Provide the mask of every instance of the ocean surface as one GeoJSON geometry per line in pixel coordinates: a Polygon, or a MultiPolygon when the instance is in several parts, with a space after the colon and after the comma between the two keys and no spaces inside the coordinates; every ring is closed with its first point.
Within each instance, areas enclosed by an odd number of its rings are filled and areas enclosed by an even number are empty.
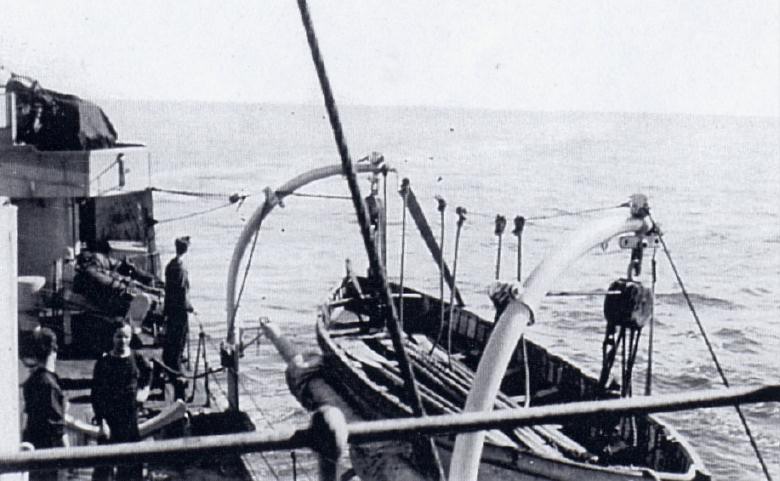
{"type": "MultiPolygon", "coordinates": [[[[440,224],[434,196],[441,195],[448,203],[445,221],[445,257],[452,263],[457,205],[469,211],[460,239],[457,277],[468,307],[491,318],[493,313],[484,289],[494,279],[498,241],[494,233],[494,215],[503,214],[510,222],[503,239],[501,279],[515,279],[517,242],[511,234],[512,220],[518,214],[530,219],[523,237],[523,277],[567,233],[604,213],[569,215],[579,211],[617,206],[639,191],[649,196],[652,211],[731,386],[779,382],[780,359],[780,122],[775,118],[603,113],[540,113],[419,108],[343,107],[340,112],[353,161],[377,150],[397,172],[388,176],[389,274],[399,276],[401,209],[396,186],[408,176],[436,234],[440,224]]],[[[159,246],[164,261],[173,255],[173,237],[188,234],[194,239],[189,256],[193,298],[201,320],[214,333],[224,332],[226,268],[243,223],[263,200],[262,191],[309,169],[340,162],[323,106],[108,101],[101,103],[124,141],[142,140],[150,147],[153,187],[219,194],[211,197],[190,197],[161,193],[155,196],[159,246]],[[241,207],[225,206],[227,195],[241,190],[252,195],[241,207]]],[[[354,216],[345,181],[334,178],[303,188],[301,192],[329,197],[290,197],[264,223],[238,316],[245,320],[267,315],[300,345],[314,348],[315,308],[341,279],[347,257],[363,272],[366,261],[354,216]]],[[[722,386],[718,373],[663,252],[659,249],[653,377],[653,393],[672,393],[722,386]]],[[[663,415],[689,441],[718,480],[764,479],[733,407],[663,415]]],[[[601,297],[548,297],[543,303],[530,337],[597,373],[604,327],[601,297]]],[[[625,275],[629,254],[614,241],[589,253],[559,279],[556,291],[605,290],[611,281],[625,275]]],[[[780,403],[744,406],[744,412],[773,476],[780,479],[780,403]]],[[[406,242],[405,283],[438,293],[437,268],[410,223],[406,242]]],[[[644,333],[634,378],[634,393],[644,391],[648,336],[644,333]]],[[[647,250],[643,280],[648,284],[649,260],[653,252],[647,250]]],[[[359,184],[365,194],[370,186],[365,179],[359,184]]]]}

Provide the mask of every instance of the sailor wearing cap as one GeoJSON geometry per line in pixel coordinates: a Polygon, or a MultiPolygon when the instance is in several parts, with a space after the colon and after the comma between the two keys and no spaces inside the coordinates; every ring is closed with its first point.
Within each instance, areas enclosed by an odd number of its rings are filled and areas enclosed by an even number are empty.
{"type": "MultiPolygon", "coordinates": [[[[182,258],[188,250],[190,243],[190,236],[184,236],[175,239],[176,256],[167,264],[165,271],[165,290],[164,311],[166,331],[165,340],[163,347],[163,362],[170,370],[180,373],[182,356],[185,347],[189,329],[188,322],[188,313],[195,312],[189,298],[189,287],[188,273],[182,258]]],[[[171,381],[174,387],[174,395],[176,399],[184,399],[185,384],[175,374],[169,373],[171,381]]]]}

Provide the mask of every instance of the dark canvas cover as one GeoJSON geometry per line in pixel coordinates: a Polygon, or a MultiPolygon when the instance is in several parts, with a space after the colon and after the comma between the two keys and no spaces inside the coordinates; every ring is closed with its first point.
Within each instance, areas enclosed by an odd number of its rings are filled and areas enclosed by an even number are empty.
{"type": "Polygon", "coordinates": [[[15,93],[17,100],[17,140],[35,146],[41,150],[82,150],[113,147],[117,140],[117,134],[112,124],[101,108],[93,103],[72,95],[60,93],[40,87],[37,81],[22,76],[13,76],[6,85],[6,90],[15,93]],[[34,129],[36,110],[42,106],[42,113],[34,129]]]}

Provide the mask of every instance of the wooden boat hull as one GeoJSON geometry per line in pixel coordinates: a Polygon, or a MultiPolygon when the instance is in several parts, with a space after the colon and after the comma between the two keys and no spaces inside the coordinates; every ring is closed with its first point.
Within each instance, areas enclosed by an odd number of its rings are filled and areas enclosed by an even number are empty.
{"type": "MultiPolygon", "coordinates": [[[[705,480],[710,478],[701,462],[682,438],[670,427],[650,415],[622,419],[606,416],[602,419],[576,425],[521,428],[508,433],[490,430],[480,466],[480,479],[543,480],[591,479],[596,480],[627,480],[657,477],[666,480],[705,480]]],[[[392,349],[368,285],[360,279],[362,298],[347,280],[323,307],[317,323],[317,338],[325,358],[324,378],[364,419],[411,416],[411,409],[404,401],[403,383],[395,368],[392,349]]],[[[406,342],[426,411],[431,414],[460,411],[482,348],[490,335],[492,324],[467,310],[456,308],[452,320],[452,351],[455,359],[450,370],[444,350],[438,348],[430,355],[431,340],[438,338],[441,308],[450,309],[431,296],[406,288],[404,292],[404,331],[409,335],[406,342]]],[[[596,378],[562,357],[549,352],[530,341],[526,345],[530,369],[531,405],[579,401],[616,396],[612,392],[598,394],[596,378]]],[[[364,479],[424,479],[424,459],[415,459],[414,441],[352,448],[353,466],[364,479]]],[[[518,394],[524,393],[523,352],[518,346],[503,385],[497,408],[517,407],[518,394]]],[[[445,468],[448,464],[455,436],[436,437],[445,468]]],[[[397,298],[398,286],[392,286],[397,298]]]]}

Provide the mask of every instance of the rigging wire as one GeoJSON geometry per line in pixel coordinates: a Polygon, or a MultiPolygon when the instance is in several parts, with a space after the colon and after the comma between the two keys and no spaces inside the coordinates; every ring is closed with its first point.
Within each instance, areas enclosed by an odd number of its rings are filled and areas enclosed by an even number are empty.
{"type": "Polygon", "coordinates": [[[149,190],[156,192],[192,197],[205,198],[213,198],[217,199],[222,198],[227,198],[233,202],[246,199],[251,194],[245,194],[233,193],[229,194],[221,193],[197,191],[181,190],[160,188],[158,187],[151,187],[149,190]]]}
{"type": "Polygon", "coordinates": [[[213,207],[203,210],[190,213],[183,215],[165,219],[159,220],[158,219],[157,224],[162,224],[182,220],[207,214],[224,208],[233,205],[233,202],[228,202],[228,203],[213,207]]]}
{"type": "MultiPolygon", "coordinates": [[[[297,192],[291,192],[289,193],[284,193],[285,195],[301,197],[313,198],[328,199],[347,200],[351,200],[351,196],[345,196],[326,194],[301,193],[297,192]]],[[[277,195],[281,193],[282,192],[277,192],[277,195]]]]}
{"type": "Polygon", "coordinates": [[[229,325],[233,325],[240,305],[241,299],[243,294],[253,258],[257,243],[260,231],[259,227],[254,234],[252,245],[243,276],[242,281],[232,313],[231,319],[229,325]]]}
{"type": "MultiPolygon", "coordinates": [[[[618,205],[602,207],[591,208],[574,211],[563,211],[557,214],[541,215],[525,217],[525,221],[536,221],[554,219],[560,218],[600,212],[622,208],[629,207],[630,203],[623,203],[618,205]]],[[[483,212],[470,212],[470,214],[480,217],[493,218],[496,216],[495,215],[483,212]]]]}
{"type": "MultiPolygon", "coordinates": [[[[719,361],[703,325],[696,311],[676,266],[662,234],[659,232],[658,237],[678,283],[679,284],[683,295],[702,336],[724,385],[729,389],[730,386],[724,371],[719,361]]],[[[739,405],[735,403],[734,407],[738,415],[747,436],[767,480],[772,481],[772,478],[745,417],[739,405]]],[[[654,225],[655,223],[651,216],[651,219],[654,225]]]]}

